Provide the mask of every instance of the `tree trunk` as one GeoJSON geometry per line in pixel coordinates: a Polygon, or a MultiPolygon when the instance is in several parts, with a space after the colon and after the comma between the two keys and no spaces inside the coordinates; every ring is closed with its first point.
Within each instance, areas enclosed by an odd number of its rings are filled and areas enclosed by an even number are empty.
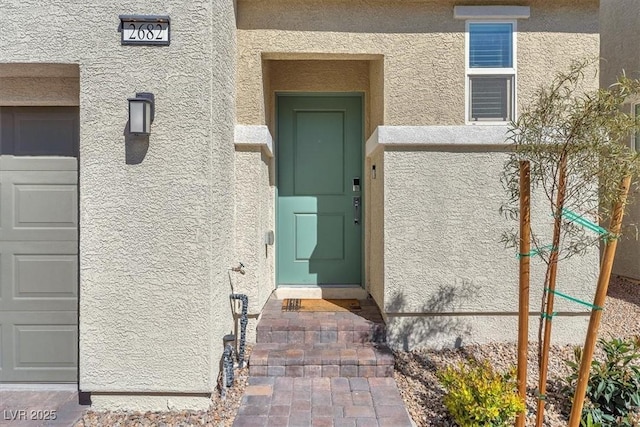
{"type": "Polygon", "coordinates": [[[559,177],[558,190],[555,209],[554,225],[552,245],[549,264],[548,285],[548,290],[546,294],[546,306],[544,312],[544,335],[540,365],[539,382],[536,423],[536,427],[542,427],[543,423],[546,397],[546,386],[548,371],[548,364],[552,325],[554,298],[554,294],[556,283],[562,216],[562,211],[564,206],[566,190],[567,170],[567,153],[563,152],[560,159],[558,173],[559,177]]]}
{"type": "MultiPolygon", "coordinates": [[[[520,161],[520,233],[519,250],[520,258],[519,265],[520,269],[519,284],[519,309],[518,332],[518,361],[517,370],[518,392],[521,398],[526,402],[527,378],[528,342],[529,300],[530,276],[530,173],[530,163],[527,161],[520,161]]],[[[526,408],[524,412],[519,414],[516,421],[516,427],[525,427],[526,415],[526,408]]]]}
{"type": "Polygon", "coordinates": [[[584,348],[582,352],[578,379],[574,396],[571,414],[569,423],[569,427],[578,427],[580,423],[593,355],[598,335],[598,331],[606,298],[613,263],[622,222],[626,200],[630,186],[631,177],[627,176],[621,183],[621,197],[614,207],[609,230],[611,238],[606,240],[598,282],[584,348]]]}

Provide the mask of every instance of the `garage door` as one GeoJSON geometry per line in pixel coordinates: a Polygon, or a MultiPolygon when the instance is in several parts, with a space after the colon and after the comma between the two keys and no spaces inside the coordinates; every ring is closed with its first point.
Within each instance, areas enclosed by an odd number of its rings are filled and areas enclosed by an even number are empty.
{"type": "Polygon", "coordinates": [[[78,215],[77,194],[78,109],[74,107],[0,107],[0,382],[77,382],[77,298],[78,294],[77,235],[78,215]]]}

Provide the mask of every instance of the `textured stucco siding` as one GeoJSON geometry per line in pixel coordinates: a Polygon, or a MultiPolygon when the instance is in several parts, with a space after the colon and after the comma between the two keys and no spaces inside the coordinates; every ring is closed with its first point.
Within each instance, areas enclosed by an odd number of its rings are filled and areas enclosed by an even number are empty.
{"type": "MultiPolygon", "coordinates": [[[[640,78],[640,33],[638,29],[640,25],[640,9],[636,0],[602,0],[600,14],[601,44],[600,83],[603,88],[612,84],[624,72],[629,78],[640,78]]],[[[631,196],[631,202],[626,208],[623,230],[623,236],[619,241],[615,261],[613,268],[613,273],[640,280],[640,244],[637,225],[640,220],[640,193],[636,192],[631,196]]]]}
{"type": "Polygon", "coordinates": [[[5,106],[79,106],[79,78],[75,77],[4,77],[0,76],[0,105],[5,106]]]}
{"type": "Polygon", "coordinates": [[[276,112],[275,107],[275,94],[279,92],[361,92],[365,94],[365,129],[368,129],[368,112],[369,72],[369,62],[350,60],[341,61],[329,60],[320,61],[314,60],[266,60],[263,69],[268,69],[269,80],[267,96],[266,117],[272,131],[275,135],[276,112]]]}
{"type": "MultiPolygon", "coordinates": [[[[249,321],[247,329],[247,342],[255,342],[255,330],[257,318],[275,286],[274,245],[265,245],[265,233],[274,230],[274,189],[271,175],[273,158],[268,157],[260,147],[244,148],[236,148],[235,158],[236,178],[235,184],[238,191],[236,198],[236,220],[235,227],[237,260],[245,265],[245,275],[235,272],[230,273],[235,292],[249,295],[249,321]]],[[[238,306],[237,314],[241,314],[238,306]]]]}
{"type": "MultiPolygon", "coordinates": [[[[384,62],[382,58],[369,62],[369,103],[370,107],[369,112],[369,121],[370,125],[369,129],[373,130],[378,126],[382,125],[385,121],[384,116],[384,62]]],[[[367,132],[368,136],[371,132],[367,132]]]]}
{"type": "Polygon", "coordinates": [[[379,308],[383,308],[385,291],[384,274],[385,263],[384,252],[384,199],[385,195],[384,154],[384,150],[379,150],[367,159],[367,170],[364,172],[367,177],[367,197],[365,201],[367,228],[366,236],[368,241],[367,285],[367,289],[376,302],[379,308]],[[375,180],[372,176],[372,167],[375,166],[375,180]]]}
{"type": "MultiPolygon", "coordinates": [[[[456,64],[464,69],[464,54],[458,59],[451,47],[456,39],[463,45],[465,35],[448,33],[434,39],[433,34],[423,33],[426,28],[440,28],[443,20],[453,22],[453,8],[434,4],[424,7],[413,3],[353,2],[318,1],[313,3],[298,1],[284,2],[240,1],[238,5],[238,41],[239,55],[238,66],[242,74],[246,70],[259,70],[263,54],[293,53],[308,54],[314,59],[330,59],[342,55],[342,59],[353,59],[349,55],[384,55],[385,94],[394,94],[384,99],[387,103],[387,120],[416,124],[416,104],[420,104],[420,123],[429,118],[436,122],[446,115],[442,110],[449,107],[433,101],[432,97],[464,103],[464,92],[457,91],[455,71],[456,64]],[[422,103],[426,97],[432,100],[428,103],[422,103]],[[431,63],[436,57],[437,66],[431,63]],[[412,98],[410,104],[403,101],[412,98]]],[[[238,80],[238,121],[249,124],[262,124],[265,120],[264,105],[259,102],[262,76],[254,72],[238,80]]],[[[465,87],[462,79],[458,86],[465,87]]]]}
{"type": "MultiPolygon", "coordinates": [[[[59,63],[80,64],[80,387],[84,392],[157,393],[153,398],[119,399],[123,405],[136,408],[156,407],[163,394],[210,394],[215,388],[223,335],[233,329],[228,296],[230,291],[228,269],[233,263],[234,161],[233,135],[235,110],[235,21],[232,1],[167,1],[160,5],[122,1],[94,4],[70,0],[51,2],[5,0],[0,18],[0,63],[59,63]],[[119,14],[167,14],[172,18],[170,47],[120,46],[119,14]],[[155,93],[156,113],[148,145],[123,136],[127,119],[127,99],[139,91],[155,93]]],[[[206,407],[207,399],[177,399],[173,399],[177,406],[206,407]]],[[[108,406],[118,399],[101,394],[96,401],[108,406]]]]}
{"type": "MultiPolygon", "coordinates": [[[[384,123],[388,125],[446,125],[465,124],[465,86],[464,41],[465,21],[453,19],[454,1],[392,2],[372,1],[324,1],[310,2],[299,0],[239,0],[238,5],[238,63],[239,71],[237,108],[238,122],[249,124],[265,124],[266,116],[260,63],[264,58],[331,59],[356,59],[373,55],[384,55],[383,65],[372,74],[384,85],[377,90],[383,93],[383,105],[374,113],[377,119],[384,110],[384,123]]],[[[598,1],[562,1],[540,0],[514,2],[531,6],[531,18],[518,21],[518,105],[522,105],[530,99],[535,89],[549,79],[549,70],[565,69],[573,59],[597,58],[599,51],[598,16],[598,1]]],[[[598,87],[595,79],[592,87],[598,87]]]]}
{"type": "MultiPolygon", "coordinates": [[[[235,0],[210,0],[206,44],[211,53],[211,59],[205,65],[206,69],[194,72],[194,90],[198,87],[201,78],[197,72],[203,72],[210,80],[210,101],[205,106],[205,113],[211,123],[212,138],[207,145],[207,150],[212,156],[209,164],[207,185],[211,199],[210,210],[203,212],[211,217],[209,248],[211,254],[209,276],[206,289],[210,292],[209,323],[211,340],[208,348],[209,375],[209,391],[215,390],[222,352],[221,337],[230,330],[231,316],[227,308],[229,299],[226,289],[229,280],[228,269],[235,261],[235,240],[232,232],[235,213],[235,197],[237,192],[234,179],[235,169],[234,154],[236,64],[236,45],[235,0]]],[[[198,11],[197,3],[179,3],[189,11],[193,8],[198,11]]],[[[184,26],[185,32],[194,23],[184,26]]],[[[185,20],[191,20],[188,15],[185,20]]]]}
{"type": "Polygon", "coordinates": [[[129,411],[134,410],[157,411],[173,411],[189,409],[196,410],[209,407],[211,403],[211,397],[207,395],[200,396],[182,395],[150,395],[146,394],[138,395],[125,395],[99,394],[93,393],[91,397],[91,409],[97,411],[129,411]]]}
{"type": "Polygon", "coordinates": [[[640,9],[636,0],[601,0],[600,17],[601,44],[600,49],[601,64],[600,81],[602,87],[606,87],[615,82],[617,78],[624,72],[630,78],[640,78],[640,32],[637,31],[640,24],[640,9]]]}
{"type": "MultiPolygon", "coordinates": [[[[387,150],[384,154],[384,308],[389,314],[389,339],[394,346],[401,346],[406,341],[413,345],[454,345],[459,336],[465,341],[481,342],[500,339],[515,340],[514,329],[499,329],[511,324],[518,311],[518,264],[515,249],[505,249],[500,240],[502,232],[518,226],[516,221],[507,221],[498,212],[507,197],[499,180],[506,157],[505,152],[455,147],[441,147],[417,151],[387,150]],[[425,319],[393,317],[393,313],[460,314],[459,318],[438,317],[425,319]],[[404,337],[408,324],[412,325],[410,336],[404,337]],[[488,318],[479,322],[484,312],[488,318]]],[[[561,264],[558,273],[558,290],[584,300],[592,300],[598,272],[598,249],[594,248],[582,257],[575,257],[561,264]]],[[[574,342],[583,340],[584,320],[565,317],[556,322],[558,341],[574,342]]],[[[550,239],[551,231],[549,209],[541,195],[533,195],[532,221],[544,224],[539,230],[550,239]]],[[[531,270],[531,310],[535,311],[540,300],[544,276],[544,264],[533,258],[531,270]]],[[[561,299],[556,299],[555,311],[562,313],[585,313],[584,307],[561,299]]]]}
{"type": "MultiPolygon", "coordinates": [[[[409,317],[386,317],[389,345],[395,349],[409,350],[426,346],[430,348],[449,348],[473,344],[484,344],[492,342],[516,342],[518,335],[518,315],[505,315],[495,314],[479,315],[475,313],[468,315],[444,315],[409,317]]],[[[587,328],[589,320],[588,316],[562,317],[556,316],[554,322],[552,333],[552,343],[580,345],[584,343],[587,328]]],[[[539,314],[531,314],[529,318],[529,342],[537,341],[539,321],[539,314]]]]}
{"type": "Polygon", "coordinates": [[[640,228],[639,224],[640,218],[640,191],[636,190],[630,194],[630,203],[626,206],[622,232],[622,236],[618,242],[616,254],[612,272],[615,274],[635,279],[640,279],[640,228]]]}
{"type": "Polygon", "coordinates": [[[542,85],[547,85],[556,72],[566,71],[574,60],[590,60],[594,62],[585,72],[586,78],[582,90],[596,90],[598,86],[598,67],[597,60],[600,51],[598,9],[598,1],[587,0],[553,1],[545,1],[531,2],[531,18],[518,20],[517,51],[518,49],[517,75],[518,109],[522,108],[533,99],[536,90],[542,85]]]}

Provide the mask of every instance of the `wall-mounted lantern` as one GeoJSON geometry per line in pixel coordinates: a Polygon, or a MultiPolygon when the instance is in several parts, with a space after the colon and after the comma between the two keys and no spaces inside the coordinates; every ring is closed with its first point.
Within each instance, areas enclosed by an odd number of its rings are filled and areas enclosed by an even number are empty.
{"type": "Polygon", "coordinates": [[[129,133],[137,135],[150,135],[150,126],[154,119],[154,95],[151,93],[142,92],[144,93],[136,93],[136,98],[128,98],[129,108],[129,133]]]}

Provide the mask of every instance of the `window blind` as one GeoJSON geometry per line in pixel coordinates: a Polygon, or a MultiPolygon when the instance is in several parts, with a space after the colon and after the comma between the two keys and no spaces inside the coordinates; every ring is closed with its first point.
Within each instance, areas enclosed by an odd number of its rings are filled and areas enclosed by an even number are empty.
{"type": "Polygon", "coordinates": [[[512,76],[507,76],[503,77],[499,76],[494,77],[476,76],[470,77],[471,111],[471,120],[476,121],[490,120],[507,121],[511,119],[511,110],[512,76]]]}
{"type": "Polygon", "coordinates": [[[511,68],[513,65],[512,50],[512,37],[513,27],[511,23],[471,23],[469,26],[469,67],[474,68],[511,68]]]}

